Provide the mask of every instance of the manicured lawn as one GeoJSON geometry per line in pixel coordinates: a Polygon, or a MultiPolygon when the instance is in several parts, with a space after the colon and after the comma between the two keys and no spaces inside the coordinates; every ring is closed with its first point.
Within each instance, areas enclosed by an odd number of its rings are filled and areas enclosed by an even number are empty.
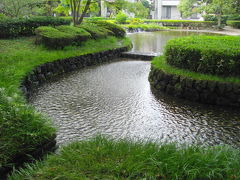
{"type": "Polygon", "coordinates": [[[88,141],[75,142],[61,149],[61,151],[57,154],[48,156],[45,161],[37,163],[33,165],[29,165],[25,168],[13,174],[8,180],[33,179],[37,180],[54,179],[65,179],[69,180],[88,179],[165,179],[169,180],[192,179],[214,179],[219,180],[236,179],[240,179],[240,151],[227,147],[210,147],[206,148],[194,146],[188,147],[178,147],[174,144],[166,144],[160,145],[153,143],[148,143],[132,142],[124,140],[118,141],[113,141],[102,137],[98,137],[88,141]]]}

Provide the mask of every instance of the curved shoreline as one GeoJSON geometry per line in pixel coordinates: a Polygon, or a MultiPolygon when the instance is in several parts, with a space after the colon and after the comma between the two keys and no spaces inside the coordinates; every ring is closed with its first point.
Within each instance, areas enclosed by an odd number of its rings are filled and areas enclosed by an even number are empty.
{"type": "MultiPolygon", "coordinates": [[[[25,77],[20,84],[20,89],[28,102],[30,97],[38,87],[49,81],[62,75],[66,73],[70,72],[89,66],[103,63],[109,61],[111,61],[116,58],[120,56],[122,52],[129,50],[129,46],[124,46],[126,47],[117,48],[110,50],[103,51],[95,53],[92,53],[75,57],[68,58],[64,59],[60,59],[52,62],[48,62],[40,65],[36,67],[29,73],[25,77]]],[[[40,159],[46,154],[55,150],[56,150],[56,134],[49,138],[44,142],[40,144],[34,149],[32,151],[25,154],[17,154],[11,161],[12,165],[14,163],[16,168],[22,166],[22,164],[27,162],[32,161],[32,158],[36,159],[40,159]]],[[[0,168],[0,177],[4,178],[12,169],[12,167],[4,167],[4,166],[0,168]]]]}
{"type": "Polygon", "coordinates": [[[224,106],[231,106],[240,107],[240,85],[235,83],[227,82],[222,82],[206,80],[196,80],[196,79],[166,72],[162,69],[157,68],[152,63],[151,67],[151,71],[149,75],[149,80],[150,84],[153,89],[157,94],[163,92],[170,95],[180,98],[188,99],[189,100],[207,104],[217,105],[224,106]]]}

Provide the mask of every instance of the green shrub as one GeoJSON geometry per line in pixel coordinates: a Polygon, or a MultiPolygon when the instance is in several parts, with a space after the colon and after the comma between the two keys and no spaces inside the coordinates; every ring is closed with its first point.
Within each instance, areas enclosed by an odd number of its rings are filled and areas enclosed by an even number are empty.
{"type": "Polygon", "coordinates": [[[0,153],[0,178],[1,176],[1,172],[4,168],[13,166],[9,163],[18,155],[26,155],[30,153],[34,149],[35,149],[48,139],[49,139],[55,134],[55,130],[51,127],[50,122],[41,116],[40,113],[35,112],[33,108],[29,106],[22,103],[22,97],[16,94],[9,96],[5,90],[1,88],[0,91],[0,153]]]}
{"type": "Polygon", "coordinates": [[[140,30],[145,31],[154,31],[165,30],[169,29],[169,28],[161,26],[155,23],[150,23],[152,24],[136,24],[122,25],[130,31],[140,30]]]}
{"type": "Polygon", "coordinates": [[[185,28],[210,28],[216,24],[216,22],[210,21],[200,21],[184,20],[144,20],[145,23],[160,23],[164,26],[180,27],[185,28]]]}
{"type": "Polygon", "coordinates": [[[234,27],[232,28],[236,28],[240,29],[240,21],[227,21],[227,25],[234,27]]]}
{"type": "Polygon", "coordinates": [[[74,39],[75,43],[79,44],[80,43],[83,41],[85,41],[91,38],[91,34],[82,28],[71,26],[64,25],[60,26],[57,26],[56,29],[62,32],[66,33],[75,37],[74,39]]]}
{"type": "Polygon", "coordinates": [[[44,26],[53,26],[64,25],[68,25],[70,24],[70,20],[62,19],[63,18],[47,17],[34,17],[27,19],[28,18],[22,19],[8,19],[0,21],[0,38],[6,38],[22,36],[30,36],[35,34],[35,30],[37,27],[44,26]]]}
{"type": "Polygon", "coordinates": [[[230,15],[229,14],[228,19],[230,22],[231,20],[234,21],[240,21],[240,15],[230,15]]]}
{"type": "Polygon", "coordinates": [[[131,18],[130,22],[128,23],[133,24],[143,24],[145,22],[139,18],[131,18]]]}
{"type": "Polygon", "coordinates": [[[37,43],[43,43],[47,48],[51,49],[55,49],[62,48],[66,46],[71,45],[71,44],[76,37],[75,35],[62,32],[52,27],[44,26],[40,27],[39,26],[36,30],[37,38],[37,43]]]}
{"type": "MultiPolygon", "coordinates": [[[[205,15],[203,16],[205,21],[214,21],[217,25],[218,20],[216,15],[205,15]]],[[[221,22],[222,24],[226,24],[228,17],[229,16],[222,16],[221,18],[221,22]]]]}
{"type": "Polygon", "coordinates": [[[113,36],[114,34],[113,32],[103,27],[101,27],[97,25],[94,23],[83,23],[79,26],[84,29],[91,34],[92,38],[94,38],[94,39],[107,37],[108,35],[113,36]]]}
{"type": "Polygon", "coordinates": [[[125,24],[128,17],[126,14],[121,11],[116,15],[116,19],[115,17],[117,23],[121,24],[125,24]]]}
{"type": "Polygon", "coordinates": [[[115,24],[104,21],[98,21],[94,23],[97,24],[99,26],[107,29],[114,33],[115,36],[118,37],[124,37],[126,35],[126,31],[120,26],[115,24]]]}
{"type": "Polygon", "coordinates": [[[168,64],[181,68],[186,69],[197,72],[215,75],[218,75],[226,77],[229,76],[234,76],[239,77],[240,73],[239,68],[240,70],[240,37],[222,36],[190,36],[188,37],[178,38],[169,41],[166,46],[165,53],[166,59],[168,64]]]}

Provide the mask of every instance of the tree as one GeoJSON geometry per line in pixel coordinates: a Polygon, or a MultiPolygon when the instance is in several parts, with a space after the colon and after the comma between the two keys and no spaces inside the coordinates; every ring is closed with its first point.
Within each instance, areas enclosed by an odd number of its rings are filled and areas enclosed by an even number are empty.
{"type": "Polygon", "coordinates": [[[125,10],[126,10],[129,2],[125,0],[121,0],[109,1],[106,0],[105,3],[106,5],[109,9],[110,13],[110,17],[114,15],[117,15],[120,11],[125,10]]]}
{"type": "Polygon", "coordinates": [[[178,6],[178,8],[183,18],[184,17],[189,17],[193,14],[197,12],[197,9],[195,5],[197,4],[197,0],[181,0],[178,6]]]}
{"type": "Polygon", "coordinates": [[[0,0],[0,13],[1,13],[7,16],[12,17],[19,17],[31,14],[32,13],[32,9],[38,5],[42,3],[43,3],[44,0],[0,0]]]}
{"type": "Polygon", "coordinates": [[[127,9],[128,12],[134,13],[136,18],[146,18],[149,14],[149,9],[144,6],[140,0],[139,2],[129,3],[126,9],[127,9]]]}
{"type": "Polygon", "coordinates": [[[235,1],[233,0],[206,0],[202,2],[203,7],[202,10],[209,14],[215,14],[218,20],[218,27],[221,27],[221,23],[222,15],[228,14],[232,14],[236,11],[235,10],[232,6],[232,3],[235,1]]]}
{"type": "Polygon", "coordinates": [[[92,10],[93,11],[98,11],[98,2],[93,0],[61,0],[61,2],[57,8],[54,10],[59,13],[63,13],[68,16],[70,11],[73,18],[73,22],[75,26],[81,24],[85,15],[92,10]]]}

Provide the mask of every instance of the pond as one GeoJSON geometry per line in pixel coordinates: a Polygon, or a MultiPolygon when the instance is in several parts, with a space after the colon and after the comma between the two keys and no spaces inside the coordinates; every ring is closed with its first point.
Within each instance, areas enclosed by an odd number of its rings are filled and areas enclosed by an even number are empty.
{"type": "MultiPolygon", "coordinates": [[[[228,144],[233,146],[240,147],[240,114],[237,110],[220,107],[204,105],[170,97],[164,94],[157,98],[152,92],[148,80],[148,76],[150,69],[150,62],[138,61],[131,59],[121,59],[98,66],[89,67],[67,75],[57,81],[51,82],[46,84],[37,91],[37,93],[29,100],[38,110],[51,118],[58,129],[57,136],[57,142],[59,146],[74,140],[86,139],[94,136],[98,134],[109,136],[113,138],[126,138],[136,140],[150,140],[160,142],[175,142],[180,143],[208,145],[228,144]]],[[[182,35],[189,35],[178,32],[170,33],[162,32],[156,33],[148,33],[130,34],[129,37],[133,39],[134,47],[137,51],[156,52],[160,51],[168,39],[182,35]],[[149,37],[152,39],[149,44],[141,40],[149,37]],[[154,49],[154,44],[161,44],[154,49]],[[144,45],[137,45],[142,41],[144,45]]]]}

